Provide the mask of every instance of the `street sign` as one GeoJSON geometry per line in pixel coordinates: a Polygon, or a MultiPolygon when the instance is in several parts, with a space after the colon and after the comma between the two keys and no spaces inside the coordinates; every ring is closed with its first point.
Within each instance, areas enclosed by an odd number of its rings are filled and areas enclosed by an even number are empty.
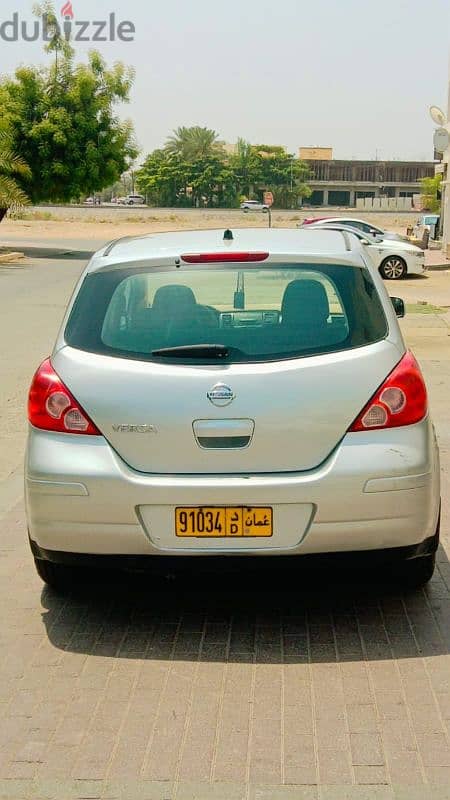
{"type": "Polygon", "coordinates": [[[264,204],[268,206],[272,206],[274,201],[274,197],[272,192],[268,191],[267,191],[265,192],[264,193],[264,204]]]}
{"type": "Polygon", "coordinates": [[[444,153],[449,145],[450,138],[449,133],[446,128],[440,127],[435,130],[433,140],[434,145],[434,149],[439,153],[444,153]]]}

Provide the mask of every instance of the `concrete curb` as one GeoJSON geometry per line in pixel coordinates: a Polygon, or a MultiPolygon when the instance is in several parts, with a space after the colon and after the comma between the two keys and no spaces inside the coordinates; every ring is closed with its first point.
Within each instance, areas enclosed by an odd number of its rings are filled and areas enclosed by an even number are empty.
{"type": "Polygon", "coordinates": [[[62,245],[61,247],[24,245],[20,254],[21,257],[40,258],[49,260],[62,259],[66,259],[89,260],[96,251],[96,249],[88,250],[83,250],[69,247],[65,248],[62,245]]]}
{"type": "Polygon", "coordinates": [[[446,271],[450,270],[450,262],[446,262],[448,263],[442,264],[426,265],[426,271],[446,271]]]}

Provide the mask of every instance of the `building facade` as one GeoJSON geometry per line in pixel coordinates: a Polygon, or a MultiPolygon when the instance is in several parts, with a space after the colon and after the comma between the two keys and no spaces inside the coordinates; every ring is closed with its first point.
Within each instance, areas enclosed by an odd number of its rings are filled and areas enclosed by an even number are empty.
{"type": "Polygon", "coordinates": [[[319,159],[305,159],[311,170],[311,177],[308,183],[312,190],[312,196],[305,202],[314,206],[343,206],[356,207],[358,198],[410,198],[421,193],[421,179],[435,176],[435,162],[340,160],[320,157],[319,159]]]}
{"type": "Polygon", "coordinates": [[[333,158],[333,151],[332,147],[319,147],[299,147],[299,158],[302,160],[312,161],[317,160],[329,160],[333,158]]]}

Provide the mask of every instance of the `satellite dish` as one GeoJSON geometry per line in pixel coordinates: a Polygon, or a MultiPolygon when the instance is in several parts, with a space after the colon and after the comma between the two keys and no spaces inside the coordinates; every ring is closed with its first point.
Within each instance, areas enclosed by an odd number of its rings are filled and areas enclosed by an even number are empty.
{"type": "Polygon", "coordinates": [[[431,106],[429,110],[431,118],[432,118],[433,122],[439,126],[444,126],[446,123],[446,118],[444,113],[439,107],[435,106],[431,106]]]}

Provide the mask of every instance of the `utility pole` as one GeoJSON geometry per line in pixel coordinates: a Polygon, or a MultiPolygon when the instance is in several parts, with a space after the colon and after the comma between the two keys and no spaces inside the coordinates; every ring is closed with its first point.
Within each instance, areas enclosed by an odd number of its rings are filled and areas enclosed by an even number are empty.
{"type": "MultiPolygon", "coordinates": [[[[443,193],[442,194],[443,233],[442,240],[442,250],[445,257],[450,255],[449,249],[450,245],[450,143],[443,156],[443,160],[445,172],[442,184],[443,193]]],[[[450,134],[450,59],[449,61],[448,93],[447,114],[447,121],[446,126],[450,134]]]]}

